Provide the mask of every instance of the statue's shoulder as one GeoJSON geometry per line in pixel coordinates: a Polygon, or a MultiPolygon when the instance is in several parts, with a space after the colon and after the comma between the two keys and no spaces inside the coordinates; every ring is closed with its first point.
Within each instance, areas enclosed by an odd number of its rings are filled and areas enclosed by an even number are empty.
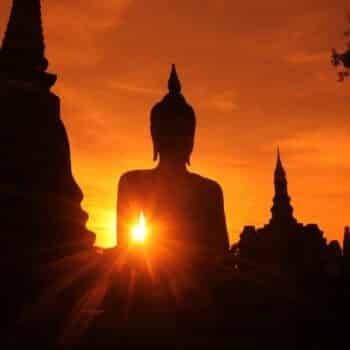
{"type": "Polygon", "coordinates": [[[134,185],[142,183],[147,180],[150,179],[153,172],[151,169],[141,169],[139,170],[134,170],[126,172],[120,177],[119,182],[119,186],[128,185],[126,184],[133,185],[134,185]]]}
{"type": "Polygon", "coordinates": [[[191,179],[197,186],[211,193],[220,195],[222,193],[222,189],[219,183],[211,179],[207,178],[195,173],[190,173],[191,179]]]}

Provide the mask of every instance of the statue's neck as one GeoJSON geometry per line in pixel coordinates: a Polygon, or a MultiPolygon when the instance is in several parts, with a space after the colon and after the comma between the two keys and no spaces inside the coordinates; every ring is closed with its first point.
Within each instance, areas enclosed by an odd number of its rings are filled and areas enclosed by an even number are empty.
{"type": "Polygon", "coordinates": [[[187,172],[186,164],[182,162],[177,162],[173,160],[162,159],[161,158],[157,167],[157,171],[165,175],[171,175],[185,173],[187,172]]]}

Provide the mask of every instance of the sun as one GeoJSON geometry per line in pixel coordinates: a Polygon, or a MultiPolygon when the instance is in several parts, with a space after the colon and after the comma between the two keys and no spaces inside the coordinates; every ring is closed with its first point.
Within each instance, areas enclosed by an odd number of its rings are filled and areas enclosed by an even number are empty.
{"type": "Polygon", "coordinates": [[[131,234],[132,242],[139,244],[144,244],[147,238],[148,232],[148,230],[146,220],[143,212],[141,212],[139,218],[138,222],[131,228],[131,234]]]}

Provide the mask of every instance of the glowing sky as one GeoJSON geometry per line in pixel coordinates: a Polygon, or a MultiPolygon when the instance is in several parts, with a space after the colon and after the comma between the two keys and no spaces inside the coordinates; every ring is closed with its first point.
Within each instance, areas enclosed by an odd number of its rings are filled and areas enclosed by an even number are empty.
{"type": "MultiPolygon", "coordinates": [[[[342,0],[295,0],[291,2],[276,0],[255,1],[191,0],[43,0],[43,17],[50,71],[58,74],[58,81],[53,91],[62,98],[62,118],[69,133],[74,174],[85,195],[83,206],[90,214],[89,227],[97,233],[97,243],[104,246],[113,243],[116,190],[119,176],[127,170],[152,166],[152,151],[149,133],[149,110],[164,95],[171,62],[176,63],[186,98],[197,111],[198,127],[195,149],[192,160],[192,170],[218,181],[224,189],[226,214],[232,242],[236,240],[244,224],[261,225],[268,222],[273,192],[272,181],[276,148],[279,143],[288,176],[290,192],[297,219],[305,223],[318,223],[329,239],[341,239],[344,225],[350,224],[349,214],[350,132],[350,80],[340,85],[329,59],[331,47],[344,48],[345,42],[342,34],[347,28],[347,2],[342,0]]],[[[10,7],[10,0],[2,0],[0,4],[0,30],[4,30],[10,7]]]]}

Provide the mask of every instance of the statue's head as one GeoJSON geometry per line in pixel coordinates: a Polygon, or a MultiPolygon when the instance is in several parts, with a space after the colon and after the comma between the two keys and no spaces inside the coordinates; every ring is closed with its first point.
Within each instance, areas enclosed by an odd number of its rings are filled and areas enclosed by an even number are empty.
{"type": "Polygon", "coordinates": [[[190,157],[193,149],[196,124],[195,114],[192,108],[186,101],[184,97],[181,93],[181,85],[173,64],[168,84],[169,92],[162,100],[154,106],[151,112],[151,132],[154,150],[154,162],[158,157],[179,162],[190,164],[190,157]]]}

